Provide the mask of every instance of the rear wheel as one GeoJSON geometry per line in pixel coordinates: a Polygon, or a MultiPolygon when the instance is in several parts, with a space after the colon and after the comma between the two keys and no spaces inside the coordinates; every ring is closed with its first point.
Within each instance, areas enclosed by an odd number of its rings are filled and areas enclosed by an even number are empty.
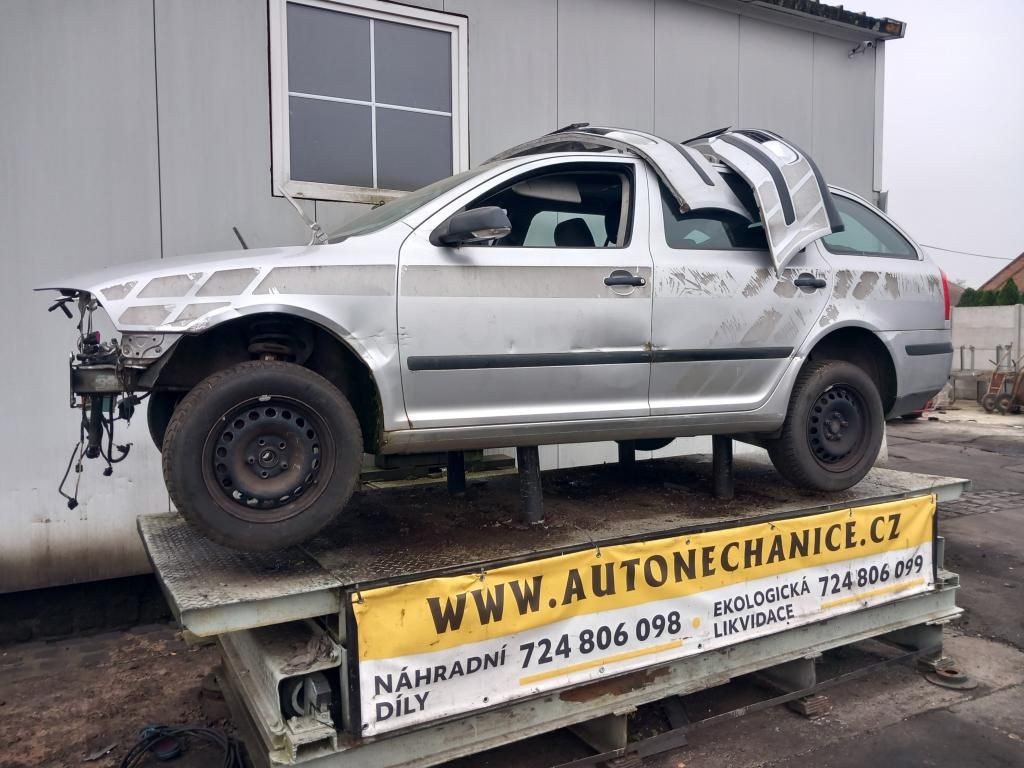
{"type": "Polygon", "coordinates": [[[1004,415],[1010,412],[1013,402],[1013,397],[1008,393],[1002,393],[995,398],[995,410],[997,410],[999,414],[1004,415]]]}
{"type": "Polygon", "coordinates": [[[163,440],[163,472],[170,497],[181,514],[207,537],[223,545],[246,551],[275,550],[308,539],[334,518],[351,496],[357,481],[362,455],[361,429],[352,408],[342,393],[323,377],[298,365],[274,361],[246,362],[211,375],[187,394],[172,415],[163,440]]]}
{"type": "Polygon", "coordinates": [[[986,412],[991,413],[995,411],[997,395],[993,393],[989,393],[984,396],[981,401],[982,406],[986,412]]]}
{"type": "Polygon", "coordinates": [[[844,490],[859,482],[870,469],[880,449],[884,416],[880,397],[874,381],[859,367],[843,361],[809,362],[800,373],[791,396],[788,413],[780,437],[767,443],[769,455],[778,472],[797,486],[824,491],[844,490]]]}

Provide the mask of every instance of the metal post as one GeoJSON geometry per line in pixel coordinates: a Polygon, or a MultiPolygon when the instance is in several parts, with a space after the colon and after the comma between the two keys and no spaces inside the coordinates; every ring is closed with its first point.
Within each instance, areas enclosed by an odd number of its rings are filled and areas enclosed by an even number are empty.
{"type": "Polygon", "coordinates": [[[544,513],[540,471],[539,452],[536,446],[516,447],[518,470],[520,481],[520,493],[522,504],[519,518],[519,522],[531,525],[537,525],[544,522],[544,513]]]}
{"type": "Polygon", "coordinates": [[[460,451],[451,451],[447,453],[447,488],[450,495],[459,495],[464,494],[466,489],[465,458],[464,452],[460,451]]]}
{"type": "Polygon", "coordinates": [[[712,437],[713,457],[713,493],[716,498],[728,500],[734,498],[733,451],[732,438],[725,436],[716,435],[712,437]]]}
{"type": "Polygon", "coordinates": [[[636,466],[635,441],[620,441],[618,444],[618,463],[621,468],[625,470],[631,470],[636,466]]]}

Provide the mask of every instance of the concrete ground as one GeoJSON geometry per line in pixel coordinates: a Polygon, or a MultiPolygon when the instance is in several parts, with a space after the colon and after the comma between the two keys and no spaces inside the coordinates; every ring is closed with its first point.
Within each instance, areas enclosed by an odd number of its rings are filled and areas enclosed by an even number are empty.
{"type": "MultiPolygon", "coordinates": [[[[647,768],[705,768],[905,766],[966,767],[1024,766],[1024,461],[1024,416],[990,416],[966,408],[937,415],[937,419],[889,424],[889,467],[972,478],[974,493],[940,509],[940,533],[946,537],[946,567],[960,574],[963,586],[958,601],[966,613],[947,633],[946,651],[979,685],[971,692],[933,687],[914,668],[897,666],[830,690],[831,713],[808,721],[781,706],[691,732],[689,746],[645,761],[647,768]]],[[[58,641],[0,645],[0,768],[40,766],[115,766],[146,723],[218,722],[226,714],[215,696],[201,696],[203,678],[217,663],[214,648],[188,649],[165,623],[124,631],[58,641]]],[[[457,762],[447,768],[537,768],[585,755],[574,737],[560,732],[457,762]]],[[[692,721],[757,700],[765,694],[743,680],[685,699],[687,713],[692,721]]],[[[819,680],[878,657],[878,650],[865,646],[825,654],[819,666],[819,680]]],[[[171,764],[186,768],[213,768],[222,764],[217,753],[200,747],[171,764]]],[[[660,715],[644,709],[635,718],[641,730],[660,715]]]]}

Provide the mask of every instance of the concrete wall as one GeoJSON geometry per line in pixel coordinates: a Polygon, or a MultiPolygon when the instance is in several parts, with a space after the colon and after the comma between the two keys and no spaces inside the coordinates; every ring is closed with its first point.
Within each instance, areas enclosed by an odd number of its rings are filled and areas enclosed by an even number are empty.
{"type": "MultiPolygon", "coordinates": [[[[135,515],[168,509],[157,457],[140,414],[126,435],[136,447],[108,480],[93,462],[81,479],[79,508],[69,511],[55,490],[79,431],[67,403],[67,354],[77,337],[72,323],[45,309],[47,300],[30,289],[61,275],[115,263],[237,247],[231,228],[237,225],[252,247],[303,242],[307,232],[284,201],[271,195],[267,0],[6,0],[0,13],[0,226],[3,237],[5,278],[0,284],[9,373],[0,383],[0,399],[8,408],[0,458],[6,470],[0,488],[0,592],[130,574],[148,569],[135,530],[135,515]]],[[[722,125],[739,124],[777,129],[811,151],[830,180],[870,196],[874,161],[876,50],[849,58],[850,42],[677,0],[435,0],[411,4],[469,16],[470,160],[478,163],[503,147],[580,119],[646,128],[679,139],[722,125]]],[[[545,466],[602,461],[615,455],[611,445],[545,448],[545,466]]],[[[329,230],[363,210],[356,204],[308,202],[304,204],[329,230]]],[[[675,449],[706,449],[706,441],[690,440],[675,449]]]]}
{"type": "Polygon", "coordinates": [[[1011,358],[1015,361],[1024,356],[1022,329],[1024,318],[1024,305],[1009,306],[971,307],[954,307],[952,311],[952,341],[954,349],[953,371],[965,370],[992,371],[995,367],[998,346],[1006,347],[1012,344],[1011,358]],[[972,346],[973,350],[973,367],[972,362],[972,346]]]}

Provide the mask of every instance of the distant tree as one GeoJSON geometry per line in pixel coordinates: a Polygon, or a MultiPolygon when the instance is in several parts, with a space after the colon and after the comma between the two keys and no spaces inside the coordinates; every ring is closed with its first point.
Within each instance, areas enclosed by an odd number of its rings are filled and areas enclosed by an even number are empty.
{"type": "Polygon", "coordinates": [[[957,306],[962,307],[973,307],[978,306],[979,293],[980,292],[973,288],[966,288],[963,292],[957,306]]]}
{"type": "Polygon", "coordinates": [[[997,298],[996,292],[991,290],[978,290],[978,306],[996,306],[997,298]]]}
{"type": "Polygon", "coordinates": [[[1021,302],[1021,294],[1019,289],[1013,279],[1008,279],[999,290],[997,294],[997,304],[1002,305],[1014,305],[1021,302]]]}

